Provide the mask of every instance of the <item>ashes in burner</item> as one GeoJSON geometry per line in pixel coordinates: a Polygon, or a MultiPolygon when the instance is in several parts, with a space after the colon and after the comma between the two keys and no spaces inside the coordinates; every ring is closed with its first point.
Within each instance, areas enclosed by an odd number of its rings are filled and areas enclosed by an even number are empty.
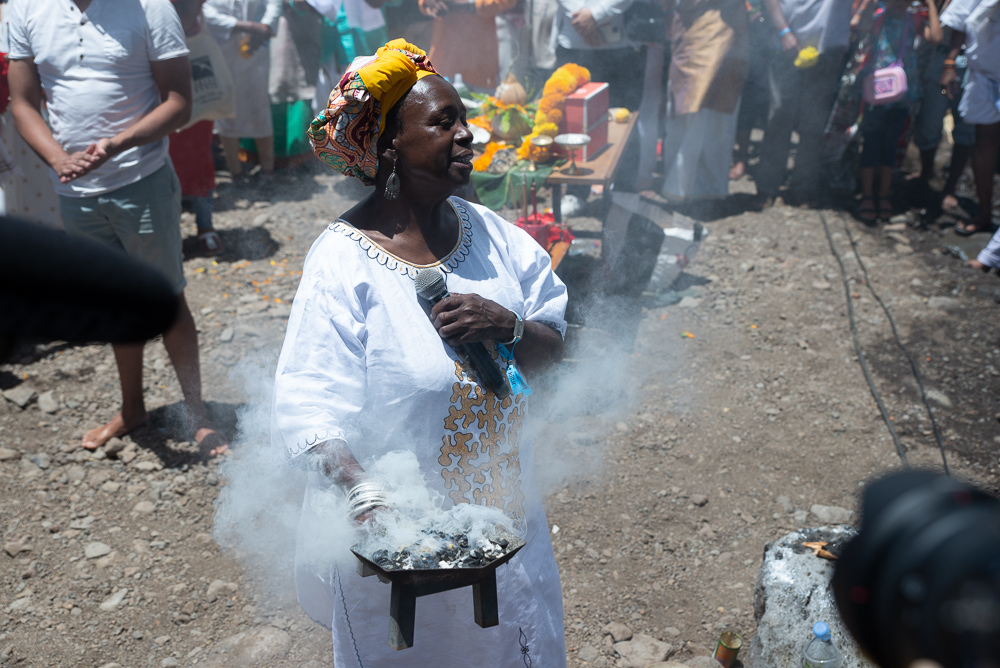
{"type": "Polygon", "coordinates": [[[370,560],[386,571],[429,569],[476,568],[488,565],[506,554],[510,546],[510,541],[503,537],[477,539],[471,546],[469,536],[450,534],[440,531],[427,529],[421,532],[422,538],[411,545],[392,551],[385,549],[376,550],[371,555],[370,560]]]}

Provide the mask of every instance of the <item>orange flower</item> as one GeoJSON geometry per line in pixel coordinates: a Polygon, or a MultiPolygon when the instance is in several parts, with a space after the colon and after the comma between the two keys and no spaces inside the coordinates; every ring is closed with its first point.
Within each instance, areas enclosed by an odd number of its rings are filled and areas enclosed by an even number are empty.
{"type": "Polygon", "coordinates": [[[564,70],[560,69],[555,71],[546,83],[543,89],[543,95],[555,94],[564,97],[575,91],[577,87],[575,77],[564,70]]]}
{"type": "Polygon", "coordinates": [[[531,150],[533,146],[530,141],[531,135],[525,137],[521,145],[517,151],[517,158],[520,160],[527,160],[531,159],[531,150]]]}
{"type": "Polygon", "coordinates": [[[480,127],[491,131],[491,124],[490,120],[483,115],[468,119],[468,124],[471,125],[480,127]]]}
{"type": "Polygon", "coordinates": [[[553,137],[559,134],[558,124],[549,122],[543,122],[535,126],[532,133],[537,136],[546,135],[553,137]]]}
{"type": "Polygon", "coordinates": [[[574,77],[577,82],[577,88],[590,81],[591,79],[591,75],[588,69],[573,63],[567,63],[560,68],[574,77]]]}
{"type": "Polygon", "coordinates": [[[488,169],[497,151],[506,147],[506,144],[501,142],[489,142],[485,148],[483,154],[473,161],[473,165],[474,171],[484,172],[488,169]]]}
{"type": "Polygon", "coordinates": [[[549,96],[544,96],[539,100],[538,107],[538,112],[547,113],[553,109],[561,108],[564,103],[563,98],[553,95],[547,95],[549,96]]]}
{"type": "Polygon", "coordinates": [[[562,110],[558,109],[554,109],[548,113],[545,119],[541,122],[552,124],[559,126],[563,119],[564,115],[562,110]]]}

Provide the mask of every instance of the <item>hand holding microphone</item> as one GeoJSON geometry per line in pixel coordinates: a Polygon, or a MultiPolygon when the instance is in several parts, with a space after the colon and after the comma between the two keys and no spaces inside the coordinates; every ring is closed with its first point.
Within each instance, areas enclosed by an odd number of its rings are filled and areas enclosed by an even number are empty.
{"type": "Polygon", "coordinates": [[[432,324],[444,340],[470,362],[478,382],[502,399],[510,395],[510,388],[504,375],[481,342],[487,339],[509,340],[517,319],[513,313],[496,303],[474,294],[449,294],[442,273],[436,269],[423,269],[418,272],[415,282],[417,293],[434,305],[431,311],[432,324]]]}

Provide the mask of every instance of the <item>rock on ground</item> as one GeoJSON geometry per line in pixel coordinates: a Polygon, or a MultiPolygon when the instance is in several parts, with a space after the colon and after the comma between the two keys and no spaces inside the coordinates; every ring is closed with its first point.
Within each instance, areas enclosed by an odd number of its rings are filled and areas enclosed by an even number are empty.
{"type": "Polygon", "coordinates": [[[635,636],[631,640],[615,643],[613,647],[622,659],[622,668],[648,668],[651,664],[664,661],[670,654],[672,649],[671,645],[646,635],[640,634],[635,636]]]}
{"type": "Polygon", "coordinates": [[[230,656],[230,661],[239,666],[254,666],[259,665],[268,666],[281,659],[287,654],[291,645],[291,638],[286,632],[269,626],[265,626],[240,633],[223,640],[219,644],[219,648],[227,650],[230,656]]]}
{"type": "Polygon", "coordinates": [[[587,663],[592,663],[602,656],[600,650],[593,646],[588,644],[581,647],[577,650],[577,658],[587,663]]]}
{"type": "Polygon", "coordinates": [[[206,600],[210,602],[216,601],[220,595],[224,595],[228,592],[235,592],[239,589],[238,584],[231,582],[227,582],[220,580],[214,580],[209,584],[206,595],[206,600]]]}
{"type": "Polygon", "coordinates": [[[602,629],[605,634],[610,635],[615,642],[620,642],[630,640],[633,636],[633,631],[627,626],[619,622],[611,622],[602,629]]]}
{"type": "Polygon", "coordinates": [[[797,551],[792,545],[805,541],[846,539],[854,535],[854,530],[848,527],[836,526],[790,532],[766,548],[754,591],[754,609],[757,626],[746,661],[748,665],[760,668],[801,665],[802,650],[812,638],[811,627],[818,621],[825,621],[831,629],[833,641],[841,652],[843,668],[875,668],[872,664],[863,658],[861,652],[841,623],[829,584],[833,573],[833,562],[817,557],[809,550],[797,551]]]}
{"type": "Polygon", "coordinates": [[[60,405],[58,399],[56,398],[53,390],[50,390],[43,393],[38,397],[37,402],[38,408],[45,413],[52,414],[58,412],[60,405]]]}
{"type": "Polygon", "coordinates": [[[811,506],[810,511],[819,521],[826,525],[837,524],[850,524],[853,515],[852,511],[838,506],[828,506],[817,504],[811,506]]]}
{"type": "Polygon", "coordinates": [[[35,389],[23,385],[7,390],[3,391],[2,394],[7,400],[24,409],[36,395],[35,389]]]}
{"type": "Polygon", "coordinates": [[[120,605],[121,605],[128,593],[128,589],[122,588],[103,601],[99,606],[102,611],[110,611],[115,609],[120,605]]]}
{"type": "Polygon", "coordinates": [[[88,559],[94,559],[105,556],[111,552],[111,547],[104,543],[95,541],[96,542],[89,543],[85,548],[85,557],[88,559]]]}

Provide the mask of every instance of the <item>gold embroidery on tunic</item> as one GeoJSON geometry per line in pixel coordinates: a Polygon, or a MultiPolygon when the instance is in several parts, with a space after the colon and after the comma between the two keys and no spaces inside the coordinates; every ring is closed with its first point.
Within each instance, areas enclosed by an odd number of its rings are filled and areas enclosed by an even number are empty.
{"type": "Polygon", "coordinates": [[[439,461],[448,492],[455,503],[472,503],[497,507],[518,520],[522,519],[524,495],[521,489],[519,455],[520,431],[524,416],[524,398],[509,397],[501,401],[472,381],[460,363],[456,362],[456,376],[459,380],[453,386],[452,403],[445,421],[446,433],[443,440],[439,461]]]}

